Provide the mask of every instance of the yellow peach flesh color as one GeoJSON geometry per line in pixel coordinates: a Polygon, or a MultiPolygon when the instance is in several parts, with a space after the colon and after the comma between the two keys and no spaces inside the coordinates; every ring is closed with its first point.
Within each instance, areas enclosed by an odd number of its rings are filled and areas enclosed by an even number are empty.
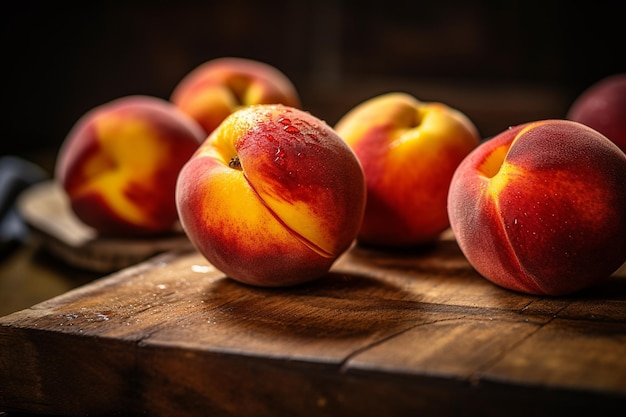
{"type": "Polygon", "coordinates": [[[235,108],[238,104],[229,90],[222,87],[215,87],[217,88],[206,89],[201,92],[187,98],[186,102],[181,104],[194,118],[201,118],[208,117],[212,119],[219,117],[221,118],[225,117],[231,109],[235,108]],[[215,113],[219,109],[223,114],[205,114],[207,109],[214,109],[215,113]]]}
{"type": "MultiPolygon", "coordinates": [[[[227,190],[230,195],[236,195],[237,198],[229,199],[228,210],[224,215],[231,218],[244,219],[246,224],[264,224],[269,236],[278,236],[285,233],[290,234],[319,255],[326,258],[331,258],[333,254],[316,243],[324,240],[324,236],[314,227],[316,222],[309,220],[315,218],[304,203],[299,202],[287,203],[278,196],[274,198],[264,193],[260,194],[248,180],[241,164],[240,168],[225,169],[222,174],[216,182],[216,188],[227,190]],[[268,215],[277,222],[273,222],[266,218],[268,215]],[[308,215],[308,221],[301,221],[308,215]]],[[[216,148],[210,148],[202,151],[200,155],[214,158],[228,166],[230,161],[237,157],[235,153],[220,153],[216,148]]]]}
{"type": "Polygon", "coordinates": [[[522,171],[516,167],[512,165],[508,164],[503,164],[497,173],[497,174],[490,178],[489,182],[488,191],[495,201],[500,192],[506,185],[515,181],[512,177],[520,175],[522,171]]]}
{"type": "MultiPolygon", "coordinates": [[[[229,166],[231,159],[237,157],[237,152],[231,139],[223,133],[224,129],[218,129],[210,136],[208,146],[201,146],[197,152],[197,156],[205,156],[216,159],[226,166],[229,166]]],[[[232,125],[233,135],[238,135],[244,132],[243,126],[232,125]]],[[[228,120],[224,123],[228,123],[228,120]]]]}
{"type": "MultiPolygon", "coordinates": [[[[391,141],[389,145],[390,152],[393,152],[396,148],[405,147],[410,148],[416,146],[421,146],[421,141],[424,136],[422,130],[416,128],[422,122],[423,118],[422,112],[413,108],[405,107],[407,108],[402,108],[404,114],[402,114],[403,117],[397,120],[397,124],[388,136],[391,141]]],[[[402,153],[411,152],[403,150],[402,153]]]]}
{"type": "Polygon", "coordinates": [[[459,119],[454,124],[451,115],[454,111],[439,103],[430,103],[422,105],[418,108],[407,108],[412,115],[412,119],[405,119],[404,124],[398,127],[398,133],[390,146],[390,150],[399,147],[405,147],[401,152],[410,155],[414,155],[419,154],[421,158],[435,158],[440,152],[439,142],[444,136],[449,141],[451,145],[457,142],[461,146],[466,139],[463,135],[456,134],[460,130],[458,125],[462,123],[459,119]]]}
{"type": "Polygon", "coordinates": [[[261,103],[265,101],[264,96],[266,94],[265,87],[259,82],[252,82],[248,84],[244,94],[241,95],[242,100],[242,104],[251,103],[261,103]]]}
{"type": "Polygon", "coordinates": [[[512,177],[517,176],[522,174],[522,170],[519,168],[506,162],[506,157],[510,148],[516,139],[514,139],[511,143],[502,145],[492,150],[492,151],[478,168],[479,172],[488,180],[488,186],[487,190],[497,204],[497,197],[500,192],[506,185],[512,181],[512,177]]]}
{"type": "Polygon", "coordinates": [[[128,178],[136,178],[136,183],[150,183],[149,179],[145,181],[141,178],[150,178],[155,166],[159,166],[159,162],[167,158],[166,151],[154,143],[158,136],[148,124],[138,120],[133,122],[109,115],[97,121],[96,126],[96,135],[100,143],[100,153],[86,163],[83,173],[89,179],[82,188],[78,190],[77,195],[90,191],[101,194],[115,212],[135,224],[146,224],[146,216],[141,207],[128,200],[124,195],[124,190],[128,183],[128,178]],[[141,154],[141,158],[136,157],[141,154]]]}
{"type": "Polygon", "coordinates": [[[343,138],[349,145],[354,146],[354,142],[365,136],[365,134],[373,126],[388,126],[391,121],[394,125],[390,126],[395,133],[389,136],[395,140],[409,127],[415,126],[419,123],[420,117],[419,113],[416,113],[417,100],[405,94],[399,93],[390,93],[367,103],[367,106],[363,104],[353,110],[352,116],[337,125],[336,130],[343,133],[343,138]],[[389,113],[391,110],[393,114],[390,117],[389,113]]]}
{"type": "Polygon", "coordinates": [[[253,191],[248,185],[241,171],[226,167],[215,174],[211,180],[213,184],[210,188],[212,192],[219,193],[221,192],[234,197],[223,200],[219,203],[205,209],[216,219],[237,219],[237,224],[242,228],[236,233],[243,238],[249,233],[258,233],[254,226],[262,224],[265,228],[263,233],[275,239],[285,233],[284,229],[278,222],[273,222],[267,211],[260,204],[253,191]]]}
{"type": "Polygon", "coordinates": [[[330,247],[325,247],[325,243],[332,240],[326,235],[320,226],[322,223],[316,214],[310,210],[307,204],[299,201],[287,202],[275,193],[264,192],[258,196],[270,211],[274,213],[275,217],[282,223],[303,243],[322,257],[331,258],[335,256],[330,247]]]}

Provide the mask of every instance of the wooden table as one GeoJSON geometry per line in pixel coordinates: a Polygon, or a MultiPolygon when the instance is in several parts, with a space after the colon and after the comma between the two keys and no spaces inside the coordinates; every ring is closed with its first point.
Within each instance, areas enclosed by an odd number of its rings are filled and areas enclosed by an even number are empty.
{"type": "Polygon", "coordinates": [[[292,288],[264,289],[241,285],[227,278],[193,250],[172,251],[94,281],[62,295],[0,319],[0,410],[67,415],[231,416],[403,416],[424,415],[531,416],[591,413],[595,415],[620,415],[626,405],[626,272],[623,267],[601,286],[572,296],[557,298],[531,296],[507,291],[484,280],[472,269],[448,233],[436,246],[419,251],[389,253],[355,246],[336,263],[329,274],[317,282],[292,288]]]}

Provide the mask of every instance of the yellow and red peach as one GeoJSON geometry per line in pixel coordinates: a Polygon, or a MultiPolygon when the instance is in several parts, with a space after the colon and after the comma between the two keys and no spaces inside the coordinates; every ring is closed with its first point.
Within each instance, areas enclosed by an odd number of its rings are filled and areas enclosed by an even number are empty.
{"type": "Polygon", "coordinates": [[[433,243],[449,225],[447,213],[447,197],[450,181],[456,168],[466,155],[478,145],[480,138],[475,125],[463,113],[442,103],[420,101],[406,93],[392,92],[372,98],[358,105],[343,116],[334,127],[336,131],[354,151],[363,166],[367,184],[367,203],[363,223],[358,236],[359,243],[381,246],[398,247],[433,243]]]}
{"type": "Polygon", "coordinates": [[[250,59],[231,57],[224,57],[207,61],[191,71],[175,86],[170,99],[174,104],[197,121],[204,129],[208,136],[230,113],[242,106],[257,104],[280,104],[299,108],[301,104],[298,92],[290,79],[282,72],[270,64],[250,59]]]}
{"type": "Polygon", "coordinates": [[[171,231],[177,225],[177,213],[175,203],[175,185],[179,171],[199,146],[205,137],[203,130],[198,124],[167,101],[156,97],[136,95],[123,97],[101,105],[84,114],[72,128],[59,149],[55,169],[55,176],[67,195],[72,209],[79,219],[103,235],[130,236],[157,234],[171,231]]]}
{"type": "Polygon", "coordinates": [[[352,151],[326,123],[307,112],[283,105],[251,105],[234,112],[213,132],[179,173],[176,197],[181,223],[191,242],[214,266],[236,281],[259,286],[289,286],[316,279],[325,274],[337,258],[352,245],[361,222],[365,204],[365,178],[358,160],[352,151]]]}
{"type": "Polygon", "coordinates": [[[626,156],[614,143],[598,132],[580,123],[564,120],[542,120],[512,127],[480,145],[459,166],[452,180],[449,195],[449,213],[452,230],[461,249],[474,268],[488,280],[505,288],[530,294],[559,296],[575,292],[592,286],[609,276],[626,261],[626,156]]]}
{"type": "Polygon", "coordinates": [[[572,103],[566,114],[567,119],[582,123],[600,132],[618,145],[622,151],[626,153],[626,73],[618,73],[604,78],[591,85],[578,96],[572,103]]]}

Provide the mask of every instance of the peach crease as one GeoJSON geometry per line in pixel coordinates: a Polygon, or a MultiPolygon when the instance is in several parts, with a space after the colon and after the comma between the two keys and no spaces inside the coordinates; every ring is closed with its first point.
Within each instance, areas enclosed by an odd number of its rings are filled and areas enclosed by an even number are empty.
{"type": "Polygon", "coordinates": [[[250,188],[262,204],[275,219],[293,236],[299,241],[307,247],[322,257],[330,259],[336,256],[335,255],[325,250],[300,234],[295,231],[278,216],[278,215],[262,197],[257,191],[253,184],[249,180],[244,171],[243,170],[243,175],[250,188]]]}

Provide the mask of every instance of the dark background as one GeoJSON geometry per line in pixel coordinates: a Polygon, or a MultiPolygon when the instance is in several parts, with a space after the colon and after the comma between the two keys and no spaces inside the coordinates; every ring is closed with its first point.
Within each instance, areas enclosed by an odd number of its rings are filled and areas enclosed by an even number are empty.
{"type": "Polygon", "coordinates": [[[396,90],[408,91],[423,101],[442,101],[468,114],[486,138],[512,125],[534,119],[563,117],[570,102],[589,84],[607,75],[626,71],[624,20],[618,2],[594,1],[579,9],[574,2],[538,1],[349,1],[229,0],[225,1],[148,1],[106,2],[84,5],[40,1],[3,3],[2,22],[2,121],[0,153],[24,156],[47,166],[73,123],[88,110],[107,101],[129,94],[145,94],[168,98],[175,84],[190,70],[209,59],[225,56],[238,56],[261,60],[278,67],[291,78],[300,92],[305,109],[331,124],[358,102],[380,93],[396,90]]]}

